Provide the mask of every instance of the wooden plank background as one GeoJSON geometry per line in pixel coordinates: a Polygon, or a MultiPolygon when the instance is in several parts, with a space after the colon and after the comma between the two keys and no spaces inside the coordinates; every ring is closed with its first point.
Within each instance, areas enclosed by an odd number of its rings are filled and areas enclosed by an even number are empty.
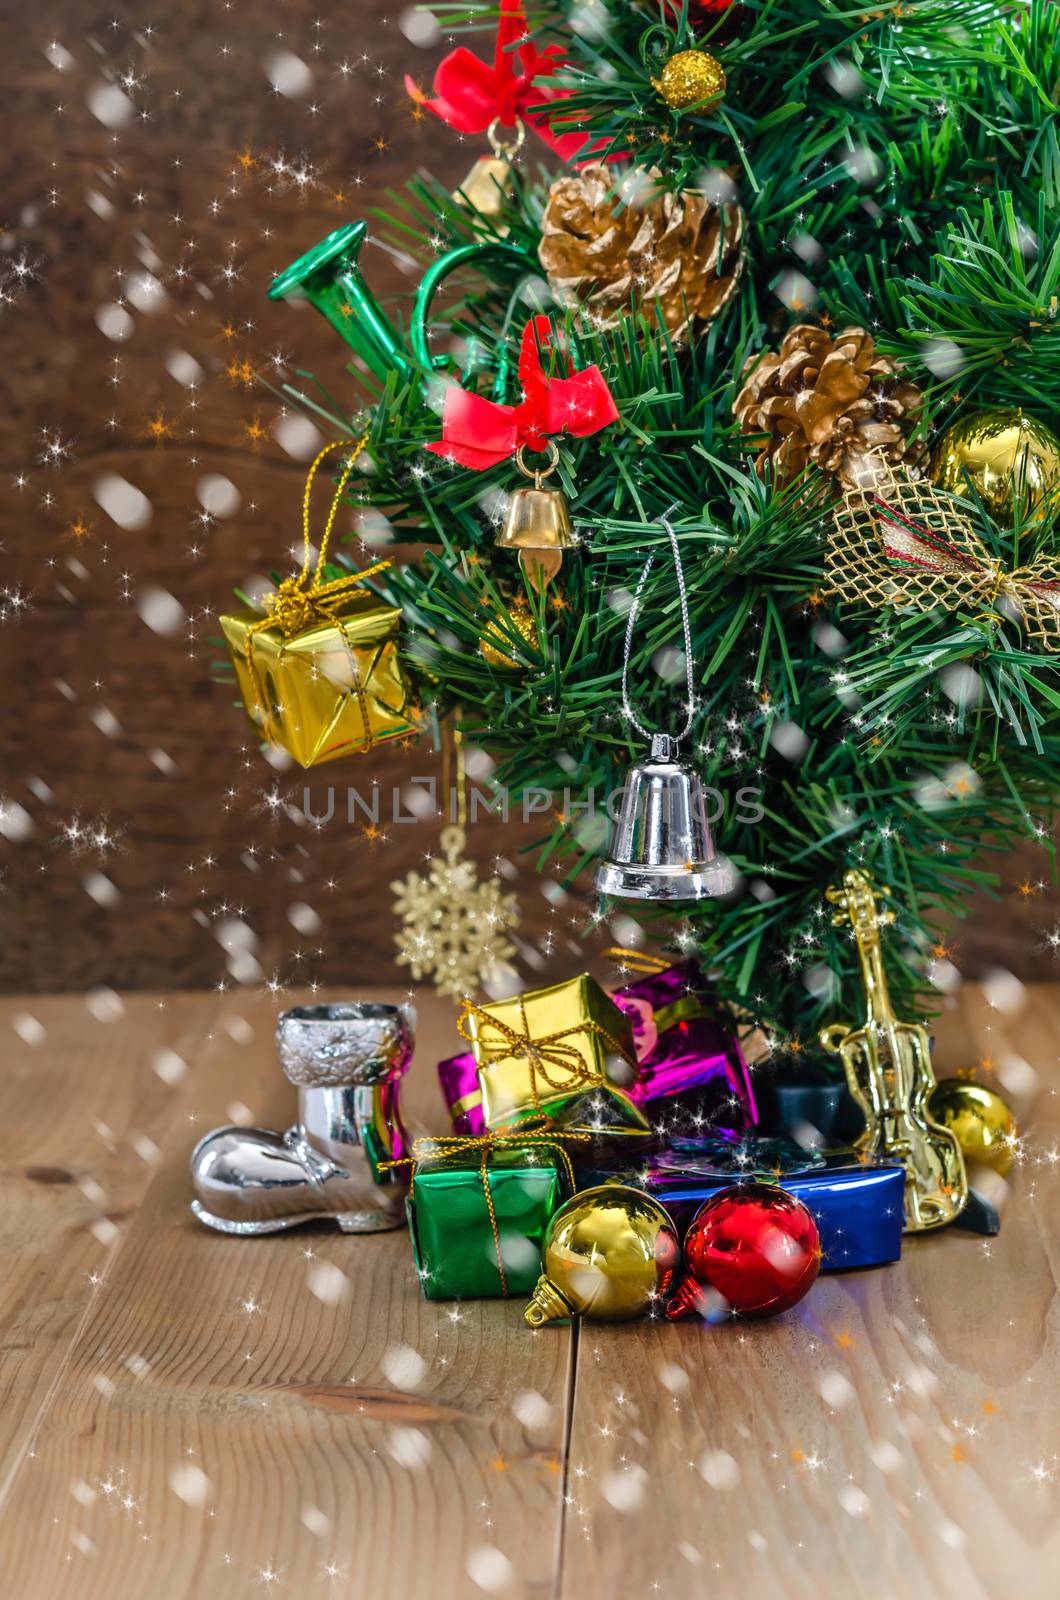
{"type": "MultiPolygon", "coordinates": [[[[215,617],[239,583],[285,561],[295,539],[304,464],[276,441],[277,401],[252,375],[277,381],[307,367],[353,404],[338,339],[315,314],[266,303],[270,275],[340,222],[368,214],[419,165],[456,182],[479,151],[430,120],[414,121],[400,81],[408,68],[426,81],[442,46],[413,44],[411,11],[368,0],[341,9],[298,0],[241,0],[239,7],[184,0],[161,15],[139,3],[113,17],[87,0],[59,0],[44,13],[7,12],[0,29],[8,76],[0,268],[6,352],[0,371],[0,464],[3,468],[2,739],[4,822],[0,851],[4,953],[0,982],[8,991],[213,985],[228,979],[236,908],[260,979],[394,982],[388,882],[417,864],[435,839],[435,826],[393,826],[384,845],[338,820],[317,831],[304,822],[302,774],[274,769],[255,752],[227,692],[210,681],[215,617]],[[143,495],[151,517],[141,528],[119,526],[99,504],[99,479],[117,473],[143,495]]],[[[1025,978],[1055,971],[1046,938],[1060,902],[1041,886],[1043,855],[1032,850],[1008,864],[1002,905],[983,907],[961,932],[957,960],[968,975],[999,964],[1025,978]]],[[[518,870],[527,953],[538,954],[549,931],[557,970],[570,970],[573,909],[529,870],[518,870]]],[[[429,753],[388,750],[313,775],[318,810],[328,781],[391,788],[437,768],[429,753]]],[[[528,831],[486,823],[473,830],[476,857],[517,862],[528,831]]],[[[363,263],[384,300],[408,295],[409,281],[383,249],[368,247],[363,263]]]]}
{"type": "MultiPolygon", "coordinates": [[[[793,1313],[764,1324],[524,1328],[519,1304],[422,1300],[405,1231],[354,1239],[320,1227],[269,1240],[225,1239],[198,1227],[188,1213],[187,1154],[201,1132],[232,1116],[282,1127],[294,1109],[271,1044],[275,1003],[263,995],[127,996],[121,1012],[72,997],[0,1001],[0,1038],[13,1069],[0,1083],[0,1119],[20,1136],[0,1174],[0,1571],[18,1600],[215,1600],[239,1594],[502,1596],[567,1600],[752,1592],[763,1600],[1051,1600],[1060,1563],[1060,1329],[1059,990],[1034,987],[1006,1014],[969,986],[939,1028],[938,1066],[1025,1061],[1015,1103],[1027,1137],[996,1240],[957,1231],[906,1241],[901,1263],[882,1270],[827,1275],[793,1313]]],[[[417,1058],[408,1082],[408,1111],[427,1126],[441,1125],[432,1062],[453,1044],[449,1008],[422,1000],[417,1058]]]]}

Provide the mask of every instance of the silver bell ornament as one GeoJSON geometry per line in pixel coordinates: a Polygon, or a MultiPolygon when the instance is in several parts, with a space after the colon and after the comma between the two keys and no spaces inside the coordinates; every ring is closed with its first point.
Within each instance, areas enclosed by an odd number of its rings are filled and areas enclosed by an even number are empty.
{"type": "Polygon", "coordinates": [[[729,860],[716,852],[706,812],[704,792],[698,773],[678,759],[679,741],[691,732],[695,709],[695,685],[686,587],[678,542],[669,518],[673,508],[658,520],[668,536],[678,582],[687,691],[687,716],[679,735],[651,732],[638,718],[629,699],[629,674],[635,627],[645,586],[657,553],[653,550],[644,566],[628,616],[623,652],[622,703],[624,716],[635,729],[651,741],[651,757],[632,766],[624,787],[621,811],[613,830],[608,855],[595,872],[595,887],[600,893],[617,898],[652,901],[690,901],[732,893],[739,877],[729,860]]]}
{"type": "Polygon", "coordinates": [[[278,1018],[277,1041],[283,1072],[298,1089],[298,1121],[285,1131],[235,1126],[216,1129],[199,1142],[191,1156],[192,1210],[200,1222],[225,1234],[254,1235],[283,1231],[309,1220],[331,1219],[345,1232],[371,1232],[400,1227],[405,1221],[404,1201],[408,1189],[407,1168],[386,1165],[408,1155],[409,1142],[399,1115],[399,1087],[412,1055],[416,1015],[413,1006],[350,1002],[292,1008],[278,1018]]]}
{"type": "Polygon", "coordinates": [[[735,886],[736,875],[730,862],[715,851],[706,811],[702,783],[697,773],[677,759],[677,742],[664,733],[653,736],[650,760],[633,765],[626,782],[621,812],[613,831],[607,859],[596,869],[595,886],[602,894],[625,899],[686,901],[729,894],[735,886]]]}

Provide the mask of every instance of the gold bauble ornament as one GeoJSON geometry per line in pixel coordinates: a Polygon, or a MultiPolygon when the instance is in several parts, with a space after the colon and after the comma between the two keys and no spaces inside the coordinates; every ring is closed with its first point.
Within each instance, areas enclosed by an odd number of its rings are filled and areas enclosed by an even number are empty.
{"type": "Polygon", "coordinates": [[[674,1224],[664,1208],[644,1192],[619,1184],[607,1184],[580,1192],[557,1211],[546,1230],[542,1253],[543,1273],[523,1314],[531,1328],[576,1314],[607,1322],[636,1318],[671,1291],[680,1257],[680,1247],[674,1224]]]}
{"type": "Polygon", "coordinates": [[[1024,513],[1035,510],[1049,493],[1060,487],[1060,440],[1046,425],[1016,408],[998,408],[970,414],[954,423],[941,437],[933,455],[931,477],[938,487],[955,494],[969,496],[969,480],[988,510],[999,522],[1013,521],[1017,499],[1024,513]]]}
{"type": "Polygon", "coordinates": [[[652,79],[652,86],[672,110],[683,110],[693,107],[705,106],[706,102],[719,100],[725,93],[727,85],[726,74],[720,62],[707,51],[691,49],[678,52],[665,63],[658,77],[652,79]]]}
{"type": "Polygon", "coordinates": [[[520,637],[531,652],[538,653],[538,639],[536,622],[525,596],[516,596],[505,613],[491,620],[484,629],[480,639],[480,651],[484,659],[494,667],[521,669],[524,664],[513,654],[514,642],[511,637],[512,631],[520,637]]]}
{"type": "Polygon", "coordinates": [[[957,1139],[968,1165],[987,1166],[1003,1177],[1009,1172],[1015,1156],[1014,1143],[1017,1137],[1016,1123],[1011,1111],[999,1094],[986,1086],[958,1078],[940,1080],[931,1093],[928,1102],[929,1113],[933,1120],[950,1129],[957,1139]]]}

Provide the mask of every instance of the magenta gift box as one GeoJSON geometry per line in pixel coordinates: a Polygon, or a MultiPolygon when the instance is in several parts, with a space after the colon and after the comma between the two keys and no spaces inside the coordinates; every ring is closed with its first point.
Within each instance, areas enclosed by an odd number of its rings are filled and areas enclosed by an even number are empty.
{"type": "MultiPolygon", "coordinates": [[[[718,1004],[696,961],[687,959],[620,988],[611,998],[631,1018],[638,1061],[635,1077],[620,1084],[636,1104],[658,1120],[659,1114],[680,1109],[692,1123],[681,1131],[749,1133],[757,1127],[757,1112],[749,1073],[732,1020],[718,1004]]],[[[453,1134],[478,1137],[486,1131],[475,1059],[469,1050],[438,1062],[439,1083],[450,1114],[453,1134]]]]}
{"type": "MultiPolygon", "coordinates": [[[[713,995],[697,961],[686,959],[616,990],[611,998],[632,1019],[638,1062],[637,1078],[625,1090],[640,1108],[679,1096],[714,1131],[748,1132],[757,1126],[757,1112],[749,1071],[732,1021],[713,995]]],[[[664,1111],[665,1106],[652,1105],[649,1114],[664,1111]]]]}
{"type": "Polygon", "coordinates": [[[469,1051],[438,1062],[438,1075],[442,1093],[450,1113],[453,1134],[479,1137],[486,1132],[475,1058],[469,1051]]]}

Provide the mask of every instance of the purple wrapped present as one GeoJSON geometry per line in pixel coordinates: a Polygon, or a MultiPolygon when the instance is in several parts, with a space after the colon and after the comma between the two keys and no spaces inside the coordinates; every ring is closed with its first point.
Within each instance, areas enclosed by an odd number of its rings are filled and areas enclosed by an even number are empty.
{"type": "Polygon", "coordinates": [[[438,1075],[442,1093],[449,1111],[453,1134],[478,1137],[486,1131],[475,1056],[469,1051],[438,1062],[438,1075]]]}
{"type": "Polygon", "coordinates": [[[612,994],[613,1001],[632,1019],[638,1067],[635,1081],[622,1087],[642,1110],[652,1103],[648,1113],[657,1124],[660,1112],[682,1109],[681,1122],[690,1120],[703,1131],[745,1133],[757,1127],[757,1111],[748,1069],[732,1020],[716,1000],[697,962],[689,958],[627,985],[612,994]],[[680,1095],[682,1100],[670,1106],[653,1104],[680,1095]]]}

